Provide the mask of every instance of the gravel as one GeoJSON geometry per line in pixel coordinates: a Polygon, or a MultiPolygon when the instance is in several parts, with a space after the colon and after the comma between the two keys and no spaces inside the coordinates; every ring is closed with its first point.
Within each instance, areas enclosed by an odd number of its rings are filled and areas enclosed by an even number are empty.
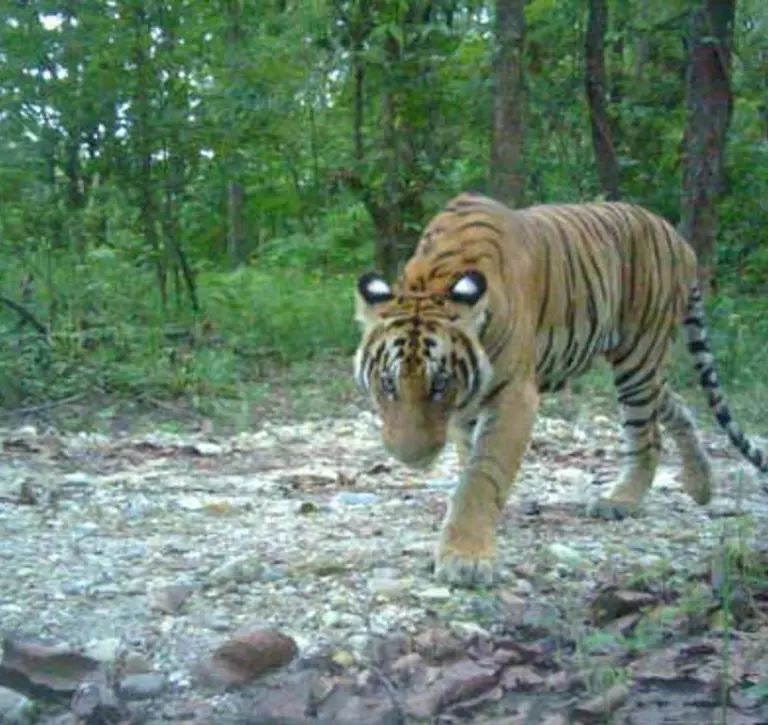
{"type": "MultiPolygon", "coordinates": [[[[642,516],[618,522],[588,521],[577,514],[580,504],[610,482],[618,468],[618,425],[602,416],[576,422],[542,418],[498,532],[504,581],[491,594],[438,587],[431,576],[432,558],[450,480],[456,480],[456,455],[449,449],[431,472],[414,474],[386,457],[380,446],[376,417],[364,412],[357,417],[286,426],[265,425],[258,431],[229,438],[156,434],[137,439],[115,439],[93,434],[66,436],[30,428],[0,431],[4,453],[0,465],[0,631],[77,647],[97,659],[127,658],[133,669],[121,682],[121,692],[130,700],[156,699],[163,704],[147,716],[150,723],[189,719],[189,699],[198,698],[195,664],[233,633],[256,627],[273,627],[294,638],[303,655],[331,649],[343,660],[369,646],[373,636],[398,632],[412,633],[436,620],[490,628],[502,595],[577,607],[601,576],[666,566],[700,568],[724,536],[742,536],[748,545],[765,538],[768,501],[753,470],[733,457],[720,437],[707,437],[721,483],[710,507],[695,507],[679,488],[675,451],[668,450],[642,516]]],[[[0,687],[0,722],[23,722],[28,705],[24,697],[0,687]]],[[[205,707],[223,713],[240,696],[236,692],[204,696],[205,707]]]]}

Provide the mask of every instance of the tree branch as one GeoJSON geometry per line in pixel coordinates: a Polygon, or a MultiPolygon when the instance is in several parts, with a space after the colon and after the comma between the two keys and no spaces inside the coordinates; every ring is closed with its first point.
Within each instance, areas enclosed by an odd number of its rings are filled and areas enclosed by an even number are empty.
{"type": "Polygon", "coordinates": [[[9,308],[18,314],[22,321],[22,325],[27,324],[31,325],[40,335],[45,341],[49,345],[48,335],[48,331],[45,325],[37,319],[33,313],[28,310],[22,305],[3,295],[0,295],[0,302],[4,303],[9,308]]]}

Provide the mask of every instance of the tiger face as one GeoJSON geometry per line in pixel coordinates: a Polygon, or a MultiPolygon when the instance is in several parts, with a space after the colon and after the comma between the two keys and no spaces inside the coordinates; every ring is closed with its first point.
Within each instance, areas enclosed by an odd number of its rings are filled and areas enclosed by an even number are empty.
{"type": "Polygon", "coordinates": [[[492,367],[478,337],[488,315],[487,285],[483,273],[472,269],[445,286],[430,290],[424,288],[395,290],[380,276],[370,273],[359,278],[356,293],[356,318],[362,329],[363,336],[355,357],[355,378],[360,387],[369,392],[382,422],[382,440],[388,452],[401,462],[413,468],[424,468],[433,463],[446,444],[448,425],[454,416],[470,416],[492,380],[492,367]]]}

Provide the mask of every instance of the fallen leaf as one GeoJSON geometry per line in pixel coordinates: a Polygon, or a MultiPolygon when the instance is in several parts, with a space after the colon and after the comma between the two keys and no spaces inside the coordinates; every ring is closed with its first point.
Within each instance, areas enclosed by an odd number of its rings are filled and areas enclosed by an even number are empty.
{"type": "Polygon", "coordinates": [[[630,636],[643,618],[642,613],[631,613],[620,617],[611,622],[609,628],[611,632],[624,637],[630,636]]]}
{"type": "Polygon", "coordinates": [[[570,692],[584,687],[584,676],[574,673],[570,673],[562,670],[548,676],[545,680],[545,690],[552,692],[570,692]]]}
{"type": "Polygon", "coordinates": [[[577,722],[588,723],[604,722],[606,718],[626,703],[631,695],[629,688],[622,684],[617,684],[610,687],[604,692],[574,707],[570,713],[577,722]]]}
{"type": "Polygon", "coordinates": [[[595,623],[601,625],[629,614],[637,612],[641,609],[656,603],[658,599],[650,593],[637,591],[620,589],[614,585],[609,585],[599,591],[590,606],[595,623]]]}
{"type": "Polygon", "coordinates": [[[494,687],[499,682],[499,674],[493,670],[481,667],[471,661],[462,661],[451,666],[444,672],[444,678],[438,685],[441,690],[438,702],[438,707],[443,708],[465,700],[475,698],[494,687]]]}
{"type": "Polygon", "coordinates": [[[518,664],[522,662],[523,660],[521,653],[516,649],[509,649],[503,647],[495,650],[492,656],[493,661],[499,665],[518,664]]]}
{"type": "Polygon", "coordinates": [[[535,689],[544,683],[544,678],[529,667],[514,665],[505,669],[502,675],[502,683],[505,690],[518,690],[527,691],[535,689]]]}
{"type": "Polygon", "coordinates": [[[9,681],[15,679],[28,680],[31,684],[47,688],[57,693],[73,693],[87,677],[101,668],[101,664],[98,660],[73,651],[64,650],[6,637],[3,641],[0,671],[0,685],[5,685],[9,681]]]}
{"type": "Polygon", "coordinates": [[[365,469],[365,474],[370,475],[378,475],[391,472],[391,466],[383,462],[379,462],[374,464],[366,470],[365,469]]]}

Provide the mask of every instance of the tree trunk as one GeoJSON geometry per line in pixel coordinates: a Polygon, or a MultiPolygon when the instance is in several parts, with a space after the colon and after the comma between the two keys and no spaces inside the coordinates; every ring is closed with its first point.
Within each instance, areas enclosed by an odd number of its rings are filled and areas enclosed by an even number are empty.
{"type": "MultiPolygon", "coordinates": [[[[383,213],[373,215],[376,228],[375,250],[374,254],[376,266],[385,276],[392,277],[396,276],[397,254],[397,234],[400,214],[398,205],[399,189],[399,140],[396,125],[396,113],[393,83],[387,78],[382,96],[382,142],[385,161],[384,202],[380,207],[383,213]]],[[[392,67],[397,61],[399,46],[394,38],[390,37],[387,42],[387,54],[392,67]]]]}
{"type": "Polygon", "coordinates": [[[693,245],[697,252],[702,280],[711,284],[710,268],[714,261],[716,226],[716,203],[722,191],[724,149],[732,111],[733,99],[730,83],[732,38],[735,12],[735,0],[703,0],[691,17],[689,54],[686,78],[686,126],[683,140],[681,217],[680,231],[693,245]]]}
{"type": "Polygon", "coordinates": [[[490,184],[491,194],[502,202],[517,206],[521,205],[524,189],[524,181],[522,173],[522,160],[524,148],[524,118],[526,95],[523,71],[523,52],[525,35],[524,0],[496,0],[495,46],[493,69],[493,113],[490,166],[490,184]]]}
{"type": "Polygon", "coordinates": [[[609,200],[616,200],[620,199],[619,184],[619,172],[612,125],[607,109],[604,52],[604,42],[607,12],[606,0],[589,0],[588,20],[585,41],[586,70],[585,75],[586,96],[588,101],[592,139],[598,176],[602,191],[609,200]]]}
{"type": "MultiPolygon", "coordinates": [[[[242,165],[238,148],[231,151],[227,160],[228,176],[227,192],[228,204],[227,249],[230,267],[235,269],[247,263],[248,253],[246,242],[247,238],[244,213],[245,201],[245,188],[242,180],[243,174],[242,165]]],[[[228,21],[226,31],[227,49],[227,61],[230,83],[236,82],[240,73],[238,64],[243,52],[242,4],[240,0],[225,0],[224,8],[228,21]]],[[[238,123],[237,114],[233,113],[230,132],[235,134],[238,123]]]]}
{"type": "MultiPolygon", "coordinates": [[[[239,181],[230,178],[228,185],[228,235],[227,239],[229,260],[231,268],[236,268],[246,263],[247,259],[245,244],[245,230],[243,214],[245,194],[243,184],[239,181]]],[[[230,166],[230,174],[233,171],[230,166]]]]}
{"type": "Polygon", "coordinates": [[[153,144],[152,113],[150,101],[150,83],[151,73],[148,47],[151,43],[147,18],[143,5],[135,3],[133,20],[135,33],[133,55],[137,77],[134,97],[136,124],[136,150],[138,158],[138,174],[135,180],[140,196],[139,200],[141,227],[145,242],[151,251],[154,261],[159,293],[163,310],[167,309],[167,273],[166,258],[161,248],[157,230],[157,213],[155,195],[155,181],[153,169],[153,144]]]}

